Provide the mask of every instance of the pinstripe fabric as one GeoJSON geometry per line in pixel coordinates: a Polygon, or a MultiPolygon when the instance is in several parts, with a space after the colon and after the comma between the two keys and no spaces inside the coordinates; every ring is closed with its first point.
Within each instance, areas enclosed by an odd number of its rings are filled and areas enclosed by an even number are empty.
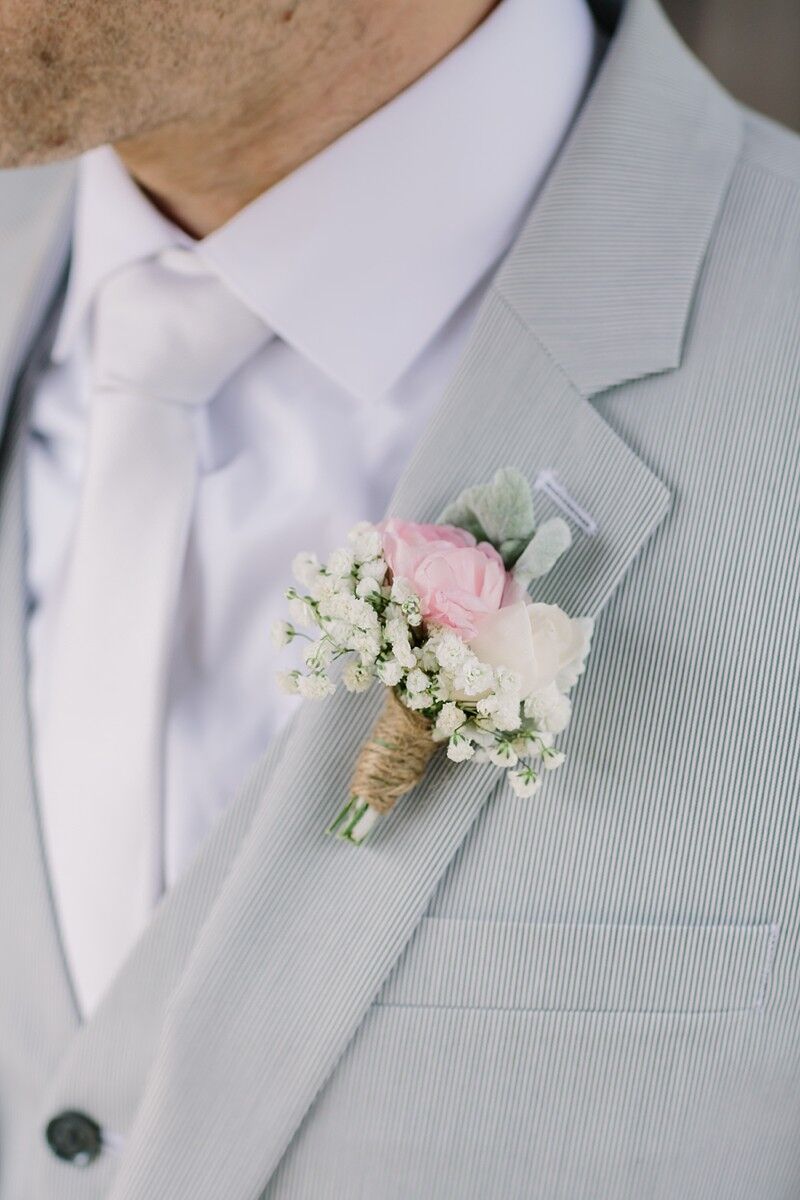
{"type": "MultiPolygon", "coordinates": [[[[0,1081],[0,1195],[23,1196],[28,1165],[25,1160],[37,1138],[37,1117],[39,1100],[75,1027],[75,1015],[54,921],[33,792],[28,745],[25,666],[21,636],[24,608],[22,544],[17,510],[18,472],[14,458],[14,428],[0,444],[0,806],[0,922],[2,946],[0,973],[0,1081]],[[46,996],[46,1005],[31,1004],[35,996],[46,996]]],[[[49,186],[42,207],[29,207],[27,188],[17,186],[4,198],[3,217],[16,236],[0,249],[0,266],[14,282],[13,305],[7,292],[0,308],[0,419],[11,381],[31,347],[30,331],[42,323],[64,264],[66,222],[61,218],[66,192],[49,186]]]]}
{"type": "MultiPolygon", "coordinates": [[[[457,490],[512,462],[532,478],[551,468],[597,522],[550,575],[543,597],[601,617],[566,742],[570,761],[531,802],[499,789],[491,769],[436,760],[423,784],[358,852],[322,836],[381,697],[345,697],[307,708],[253,776],[186,880],[168,898],[95,1019],[76,1034],[58,1001],[60,964],[45,935],[39,975],[24,972],[25,947],[0,924],[0,958],[20,980],[4,990],[0,1036],[0,1195],[5,1200],[189,1200],[393,1200],[503,1197],[545,1200],[786,1200],[800,1193],[800,822],[798,776],[800,389],[800,147],[791,135],[735,107],[676,42],[652,0],[630,0],[605,66],[556,168],[486,301],[464,360],[392,503],[404,516],[432,518],[457,490]],[[114,1145],[86,1172],[55,1162],[30,1130],[65,1106],[85,1107],[114,1135],[114,1145]],[[17,1087],[25,1101],[12,1122],[17,1087]]],[[[24,868],[14,876],[40,933],[52,919],[30,835],[32,803],[21,763],[19,542],[13,466],[5,469],[0,543],[3,767],[1,798],[24,868]]],[[[0,872],[0,913],[13,897],[0,872]]]]}
{"type": "Polygon", "coordinates": [[[376,1003],[391,1007],[411,1005],[471,1009],[601,1012],[627,1011],[666,1012],[762,1009],[779,933],[777,925],[687,925],[537,924],[526,922],[424,917],[399,971],[388,981],[376,1003]]]}

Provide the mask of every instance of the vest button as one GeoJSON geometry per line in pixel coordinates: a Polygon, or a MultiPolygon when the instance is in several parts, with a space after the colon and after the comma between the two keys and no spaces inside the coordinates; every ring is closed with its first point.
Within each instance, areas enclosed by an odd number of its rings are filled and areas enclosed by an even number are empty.
{"type": "Polygon", "coordinates": [[[45,1136],[51,1150],[59,1158],[76,1166],[86,1167],[97,1158],[102,1148],[102,1132],[100,1126],[90,1117],[80,1111],[65,1111],[53,1117],[46,1127],[45,1136]]]}

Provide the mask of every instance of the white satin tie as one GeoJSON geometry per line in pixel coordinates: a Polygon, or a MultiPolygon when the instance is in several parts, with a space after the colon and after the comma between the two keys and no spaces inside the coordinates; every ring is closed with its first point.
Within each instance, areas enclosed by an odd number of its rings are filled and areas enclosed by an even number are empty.
{"type": "Polygon", "coordinates": [[[49,692],[38,741],[39,784],[53,885],[77,998],[84,1014],[90,1014],[146,924],[163,887],[161,807],[166,696],[175,617],[198,476],[195,408],[209,401],[269,336],[267,328],[187,250],[168,250],[155,259],[126,268],[102,285],[95,308],[88,454],[77,526],[69,559],[61,610],[55,621],[49,692]]]}

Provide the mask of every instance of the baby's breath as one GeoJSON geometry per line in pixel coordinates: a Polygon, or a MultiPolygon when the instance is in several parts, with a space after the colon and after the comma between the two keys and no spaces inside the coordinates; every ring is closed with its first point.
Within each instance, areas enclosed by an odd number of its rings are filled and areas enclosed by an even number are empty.
{"type": "Polygon", "coordinates": [[[351,692],[365,692],[374,680],[394,689],[404,705],[429,719],[433,739],[446,745],[447,756],[452,762],[488,761],[505,770],[511,788],[519,797],[531,797],[540,785],[542,771],[559,767],[565,755],[554,747],[554,736],[568,724],[571,703],[562,688],[553,684],[533,695],[522,695],[520,675],[510,667],[486,665],[453,629],[423,623],[420,599],[407,579],[393,579],[383,553],[381,533],[375,527],[364,522],[349,532],[348,545],[333,552],[324,564],[312,554],[298,554],[292,562],[293,573],[302,590],[292,587],[287,592],[290,621],[276,621],[271,632],[276,647],[285,647],[298,638],[309,639],[303,655],[304,669],[280,672],[278,680],[281,690],[313,700],[332,695],[339,658],[348,658],[340,675],[344,688],[351,692]]]}

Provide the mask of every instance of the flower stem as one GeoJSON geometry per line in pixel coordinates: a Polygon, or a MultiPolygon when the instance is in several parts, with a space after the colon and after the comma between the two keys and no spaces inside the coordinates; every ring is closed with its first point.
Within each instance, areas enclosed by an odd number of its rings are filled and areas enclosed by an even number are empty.
{"type": "Polygon", "coordinates": [[[360,846],[379,819],[379,813],[374,809],[367,802],[356,795],[352,795],[345,806],[341,810],[328,828],[327,833],[360,846]]]}

